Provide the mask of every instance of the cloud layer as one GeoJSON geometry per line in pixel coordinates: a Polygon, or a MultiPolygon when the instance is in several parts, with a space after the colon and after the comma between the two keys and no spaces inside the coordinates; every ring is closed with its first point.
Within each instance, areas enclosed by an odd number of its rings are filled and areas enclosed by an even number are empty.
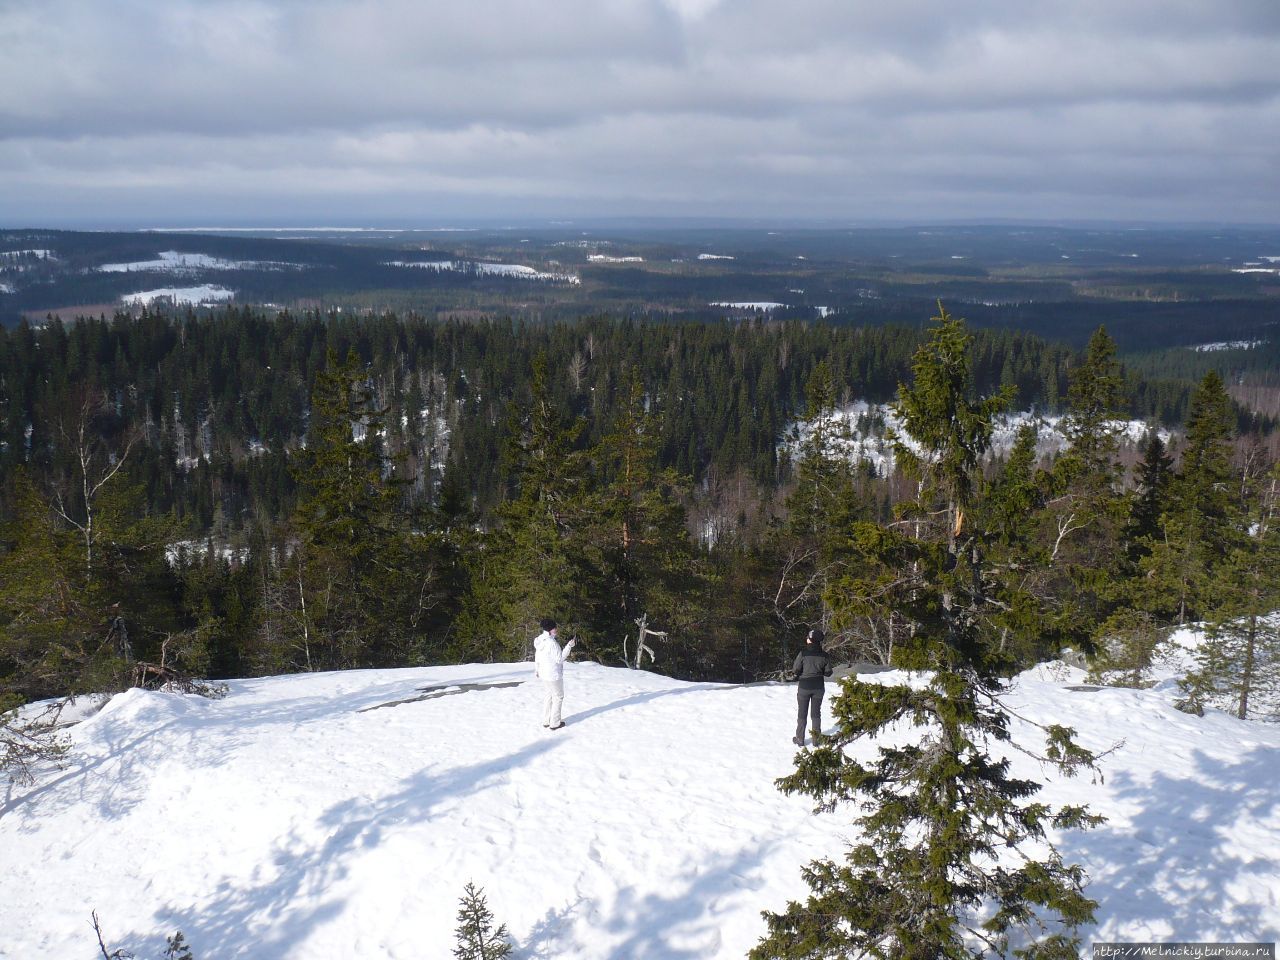
{"type": "Polygon", "coordinates": [[[477,0],[468,4],[413,0],[0,0],[0,221],[299,216],[354,218],[625,214],[914,219],[996,217],[1280,221],[1280,5],[1271,0],[987,0],[973,5],[940,0],[795,0],[477,0]]]}

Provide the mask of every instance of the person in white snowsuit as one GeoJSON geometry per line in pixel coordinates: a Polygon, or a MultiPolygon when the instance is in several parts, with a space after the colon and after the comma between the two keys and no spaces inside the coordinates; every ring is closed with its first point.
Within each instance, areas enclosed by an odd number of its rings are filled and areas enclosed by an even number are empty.
{"type": "Polygon", "coordinates": [[[564,692],[563,681],[563,665],[577,640],[571,639],[562,649],[557,640],[557,624],[553,619],[545,618],[540,623],[543,632],[534,640],[535,654],[535,676],[542,684],[544,693],[543,726],[556,731],[564,726],[561,716],[564,692]]]}

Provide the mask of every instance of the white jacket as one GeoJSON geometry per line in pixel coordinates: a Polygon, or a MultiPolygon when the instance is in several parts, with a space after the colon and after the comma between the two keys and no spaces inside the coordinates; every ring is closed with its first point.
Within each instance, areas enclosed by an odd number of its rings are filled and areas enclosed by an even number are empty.
{"type": "Polygon", "coordinates": [[[535,653],[535,675],[536,679],[552,681],[561,680],[563,676],[563,665],[576,641],[571,639],[562,649],[555,638],[548,632],[544,632],[534,639],[535,653]]]}

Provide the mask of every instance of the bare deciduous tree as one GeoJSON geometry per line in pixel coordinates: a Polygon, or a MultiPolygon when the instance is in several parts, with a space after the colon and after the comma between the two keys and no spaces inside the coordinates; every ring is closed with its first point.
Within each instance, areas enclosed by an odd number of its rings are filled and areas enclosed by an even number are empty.
{"type": "Polygon", "coordinates": [[[105,438],[94,426],[109,409],[109,400],[102,391],[88,390],[83,393],[72,422],[61,420],[58,425],[58,432],[66,444],[75,464],[75,474],[70,489],[59,487],[53,491],[53,505],[61,519],[80,533],[84,546],[86,572],[92,573],[96,548],[100,534],[97,524],[99,499],[105,487],[119,474],[140,436],[140,430],[134,429],[127,431],[120,442],[114,443],[105,438]]]}

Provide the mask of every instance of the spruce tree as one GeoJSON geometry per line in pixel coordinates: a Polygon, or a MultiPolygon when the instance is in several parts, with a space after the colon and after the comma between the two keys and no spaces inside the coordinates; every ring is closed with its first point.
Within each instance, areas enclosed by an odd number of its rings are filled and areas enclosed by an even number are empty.
{"type": "Polygon", "coordinates": [[[1082,361],[1070,372],[1067,405],[1062,427],[1068,446],[1039,480],[1044,494],[1039,509],[1026,515],[1025,525],[1034,531],[1035,542],[1026,545],[1035,560],[1023,581],[1027,588],[1036,592],[1046,621],[1039,650],[1027,651],[1037,657],[1052,656],[1064,645],[1087,651],[1092,650],[1097,628],[1118,604],[1124,556],[1121,552],[1127,505],[1122,483],[1124,472],[1119,462],[1120,413],[1123,381],[1114,343],[1102,327],[1091,336],[1082,361]]]}
{"type": "Polygon", "coordinates": [[[184,935],[180,930],[173,935],[166,938],[166,950],[162,960],[194,960],[194,956],[184,935]]]}
{"type": "MultiPolygon", "coordinates": [[[[851,802],[859,809],[862,840],[848,850],[842,862],[820,859],[803,870],[812,895],[779,914],[765,913],[769,933],[751,952],[753,960],[861,956],[923,959],[1004,956],[1015,944],[1018,956],[1063,959],[1077,955],[1076,926],[1091,919],[1095,904],[1081,892],[1086,878],[1080,867],[1066,864],[1048,841],[1048,829],[1086,826],[1096,821],[1081,807],[1052,808],[1030,800],[1040,785],[1009,775],[1010,719],[1001,702],[1009,658],[1002,652],[994,614],[1006,585],[985,557],[986,532],[978,527],[979,466],[990,444],[993,416],[1008,403],[1008,394],[973,400],[969,372],[971,339],[961,323],[941,309],[931,338],[914,356],[912,385],[901,385],[896,409],[906,434],[896,442],[896,453],[917,485],[917,497],[903,506],[898,523],[874,531],[864,522],[853,536],[863,550],[898,570],[898,582],[883,600],[900,606],[911,621],[911,634],[894,655],[898,665],[924,671],[923,687],[887,686],[846,679],[832,707],[837,729],[819,748],[798,754],[796,771],[778,782],[783,791],[811,796],[823,811],[851,802]],[[863,764],[848,747],[860,740],[884,735],[893,728],[915,730],[904,745],[878,745],[878,758],[863,764]]],[[[1045,727],[1045,758],[1068,774],[1093,761],[1065,727],[1045,727]]]]}
{"type": "Polygon", "coordinates": [[[529,402],[511,405],[504,461],[515,484],[515,495],[494,510],[497,526],[468,560],[469,586],[457,623],[457,656],[468,658],[523,660],[539,619],[549,615],[566,620],[586,604],[578,603],[582,591],[599,573],[578,568],[583,555],[574,539],[582,531],[589,490],[583,455],[575,446],[586,424],[580,420],[570,421],[553,396],[545,354],[534,357],[529,402]]]}
{"type": "Polygon", "coordinates": [[[1067,459],[1074,461],[1073,470],[1082,473],[1100,473],[1099,482],[1114,482],[1114,460],[1122,427],[1117,421],[1123,400],[1123,380],[1121,368],[1116,358],[1116,345],[1103,326],[1091,335],[1081,364],[1070,373],[1067,414],[1064,419],[1064,432],[1069,444],[1067,459]]]}
{"type": "Polygon", "coordinates": [[[1208,372],[1193,394],[1178,466],[1170,482],[1168,502],[1163,510],[1157,535],[1147,543],[1148,552],[1140,564],[1142,593],[1136,598],[1139,606],[1171,618],[1182,624],[1205,614],[1212,603],[1210,592],[1216,572],[1229,552],[1239,518],[1234,495],[1231,460],[1235,421],[1231,401],[1216,370],[1208,372]]]}
{"type": "Polygon", "coordinates": [[[781,571],[777,588],[772,591],[774,613],[783,626],[820,625],[828,632],[827,648],[838,651],[846,638],[855,638],[858,656],[882,660],[892,642],[885,644],[885,625],[852,617],[834,623],[828,593],[843,567],[841,544],[849,524],[864,512],[855,485],[854,465],[850,461],[847,430],[835,418],[837,392],[828,362],[820,361],[807,381],[805,415],[797,426],[795,482],[786,500],[786,523],[779,526],[772,548],[781,571]]]}
{"type": "Polygon", "coordinates": [[[1279,465],[1258,483],[1246,485],[1245,511],[1238,534],[1210,587],[1212,609],[1207,621],[1205,640],[1196,652],[1196,665],[1182,683],[1187,694],[1184,707],[1199,714],[1210,702],[1230,709],[1240,720],[1259,716],[1259,703],[1269,703],[1280,689],[1280,581],[1280,469],[1279,465]]]}
{"type": "Polygon", "coordinates": [[[422,555],[423,542],[408,531],[399,510],[400,483],[394,472],[398,461],[386,451],[384,411],[377,407],[359,358],[352,352],[342,361],[330,350],[325,369],[316,377],[307,446],[293,468],[301,492],[291,523],[293,540],[280,544],[264,594],[257,653],[260,669],[334,669],[402,663],[415,640],[415,620],[429,596],[429,567],[422,555]]]}
{"type": "MultiPolygon", "coordinates": [[[[695,554],[688,532],[682,499],[689,485],[673,470],[659,468],[657,450],[659,427],[657,412],[650,410],[639,374],[633,373],[621,391],[618,410],[609,430],[587,456],[599,479],[583,502],[586,509],[576,513],[579,529],[573,539],[583,550],[578,575],[597,574],[598,581],[582,600],[594,600],[596,632],[609,637],[635,635],[638,619],[646,616],[649,627],[668,633],[668,649],[678,658],[690,652],[680,643],[689,636],[701,615],[700,593],[707,575],[695,554]]],[[[615,652],[595,648],[596,655],[615,652]]]]}
{"type": "Polygon", "coordinates": [[[119,611],[103,601],[102,591],[94,589],[94,576],[86,566],[82,539],[61,522],[56,510],[46,501],[23,469],[14,476],[13,491],[16,517],[3,525],[0,537],[0,711],[38,699],[118,689],[125,679],[128,655],[120,631],[112,629],[119,611]]]}
{"type": "Polygon", "coordinates": [[[494,918],[483,891],[469,881],[465,886],[457,916],[457,926],[455,930],[456,945],[453,952],[456,960],[500,960],[509,956],[513,948],[507,937],[505,923],[493,929],[494,918]]]}
{"type": "Polygon", "coordinates": [[[1168,506],[1169,486],[1172,475],[1173,460],[1167,453],[1165,445],[1158,432],[1153,429],[1148,431],[1143,447],[1143,455],[1135,469],[1134,488],[1125,529],[1126,555],[1131,563],[1136,563],[1150,553],[1150,545],[1160,534],[1161,517],[1168,506]]]}

